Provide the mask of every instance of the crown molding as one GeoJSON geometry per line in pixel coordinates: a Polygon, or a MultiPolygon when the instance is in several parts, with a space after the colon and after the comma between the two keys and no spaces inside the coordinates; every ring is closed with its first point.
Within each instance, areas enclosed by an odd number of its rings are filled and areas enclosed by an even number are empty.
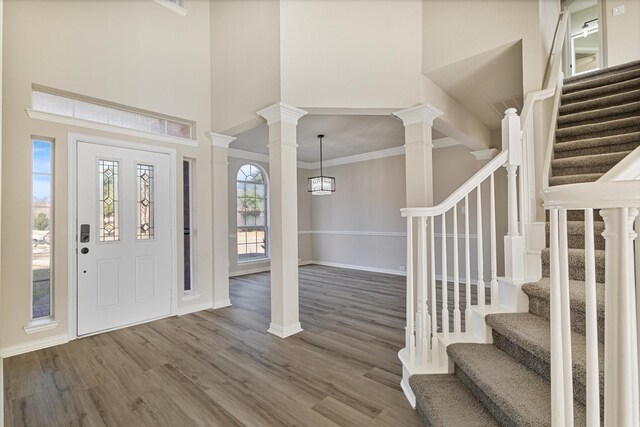
{"type": "Polygon", "coordinates": [[[255,113],[267,120],[267,124],[270,126],[275,123],[282,122],[290,124],[297,125],[299,119],[309,112],[306,111],[282,102],[278,102],[255,113]]]}
{"type": "Polygon", "coordinates": [[[488,149],[472,151],[470,153],[474,156],[476,160],[488,160],[493,159],[498,153],[500,151],[494,148],[490,148],[492,149],[488,149]]]}
{"type": "Polygon", "coordinates": [[[228,148],[230,143],[237,139],[236,137],[229,136],[212,132],[207,132],[206,135],[209,139],[211,141],[211,145],[222,148],[228,148]]]}
{"type": "Polygon", "coordinates": [[[413,124],[425,122],[432,126],[434,120],[444,114],[443,112],[431,104],[426,103],[392,113],[393,116],[397,117],[403,121],[404,126],[408,126],[413,124]]]}
{"type": "MultiPolygon", "coordinates": [[[[386,149],[365,153],[328,160],[323,161],[323,167],[329,167],[343,165],[365,161],[401,155],[405,154],[405,146],[399,146],[386,149]]],[[[268,163],[269,161],[269,156],[265,154],[251,152],[239,149],[229,148],[228,155],[231,157],[268,163]]],[[[460,145],[460,143],[452,138],[447,137],[439,139],[433,141],[433,149],[445,148],[456,145],[460,145]]],[[[309,162],[297,161],[298,168],[312,170],[320,168],[320,162],[309,162]]]]}

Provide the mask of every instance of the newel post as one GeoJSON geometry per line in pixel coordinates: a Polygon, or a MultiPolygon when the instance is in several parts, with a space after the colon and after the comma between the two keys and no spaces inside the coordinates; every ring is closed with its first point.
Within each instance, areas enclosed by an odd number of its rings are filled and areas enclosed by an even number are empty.
{"type": "Polygon", "coordinates": [[[504,240],[505,270],[505,276],[512,281],[522,281],[524,278],[524,241],[522,236],[519,231],[519,212],[517,176],[518,170],[522,164],[522,134],[520,124],[520,118],[516,113],[516,109],[511,108],[505,111],[505,116],[502,121],[502,150],[508,150],[508,159],[505,167],[507,171],[508,181],[508,233],[504,240]]]}

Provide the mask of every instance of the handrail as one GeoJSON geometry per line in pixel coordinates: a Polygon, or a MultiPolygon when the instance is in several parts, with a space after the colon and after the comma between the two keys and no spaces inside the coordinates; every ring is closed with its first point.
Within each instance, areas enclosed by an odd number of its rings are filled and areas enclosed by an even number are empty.
{"type": "Polygon", "coordinates": [[[548,187],[551,173],[551,163],[553,159],[554,151],[555,134],[556,128],[555,124],[558,118],[561,95],[561,91],[557,89],[562,87],[564,73],[559,73],[557,81],[552,114],[549,129],[549,133],[543,166],[542,174],[543,184],[543,188],[548,187]]]}
{"type": "Polygon", "coordinates": [[[640,179],[640,147],[638,147],[630,153],[611,169],[601,177],[599,178],[597,182],[608,181],[612,181],[635,180],[640,179]]]}
{"type": "Polygon", "coordinates": [[[458,203],[464,199],[468,194],[507,162],[508,158],[508,150],[504,150],[478,171],[455,191],[442,202],[436,206],[431,207],[405,208],[401,209],[402,217],[429,216],[441,215],[449,210],[458,203]]]}
{"type": "Polygon", "coordinates": [[[527,94],[521,114],[522,122],[521,128],[525,130],[533,115],[533,106],[536,101],[540,101],[549,98],[555,94],[557,87],[557,82],[560,72],[561,58],[560,54],[563,48],[569,16],[568,11],[565,10],[560,13],[553,44],[550,54],[549,63],[546,69],[546,82],[543,89],[527,94]]]}
{"type": "Polygon", "coordinates": [[[640,180],[627,180],[625,181],[600,181],[585,183],[569,184],[549,187],[542,190],[542,197],[544,201],[545,209],[600,209],[624,207],[640,207],[640,180]]]}

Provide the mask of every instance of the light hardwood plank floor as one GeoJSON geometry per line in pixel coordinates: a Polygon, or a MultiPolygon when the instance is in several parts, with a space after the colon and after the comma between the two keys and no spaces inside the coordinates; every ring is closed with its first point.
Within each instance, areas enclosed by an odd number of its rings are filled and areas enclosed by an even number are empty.
{"type": "Polygon", "coordinates": [[[390,426],[421,426],[420,419],[400,391],[401,367],[397,353],[404,343],[404,278],[387,275],[310,265],[300,268],[300,315],[304,332],[283,340],[266,332],[270,320],[269,272],[231,278],[231,307],[164,319],[73,341],[68,344],[5,359],[5,426],[47,426],[70,425],[109,426],[390,426]]]}

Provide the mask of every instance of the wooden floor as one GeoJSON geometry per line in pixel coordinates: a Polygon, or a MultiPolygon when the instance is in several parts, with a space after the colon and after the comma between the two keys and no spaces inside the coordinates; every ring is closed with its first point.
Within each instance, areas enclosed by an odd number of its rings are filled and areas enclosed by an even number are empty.
{"type": "Polygon", "coordinates": [[[420,420],[400,390],[401,365],[396,354],[404,342],[404,281],[401,277],[316,266],[300,268],[300,315],[304,332],[283,340],[265,332],[269,324],[269,273],[238,277],[231,280],[232,307],[170,318],[74,341],[67,344],[11,358],[5,360],[5,425],[10,426],[104,425],[115,426],[285,426],[420,426],[420,420]]]}

